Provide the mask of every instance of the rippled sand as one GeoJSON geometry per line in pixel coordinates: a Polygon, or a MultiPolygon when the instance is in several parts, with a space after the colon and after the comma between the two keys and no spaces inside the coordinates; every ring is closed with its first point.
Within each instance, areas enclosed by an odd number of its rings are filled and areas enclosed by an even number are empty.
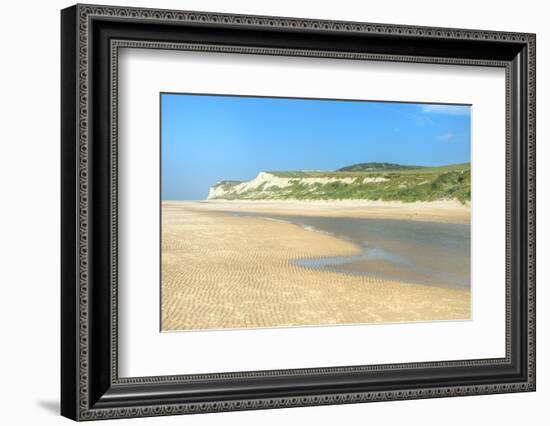
{"type": "Polygon", "coordinates": [[[310,231],[289,223],[254,217],[237,217],[195,203],[177,202],[162,202],[162,327],[164,331],[181,330],[274,327],[364,323],[470,319],[470,291],[447,289],[309,269],[292,265],[289,261],[297,258],[356,254],[359,249],[351,243],[320,232],[310,231]]]}

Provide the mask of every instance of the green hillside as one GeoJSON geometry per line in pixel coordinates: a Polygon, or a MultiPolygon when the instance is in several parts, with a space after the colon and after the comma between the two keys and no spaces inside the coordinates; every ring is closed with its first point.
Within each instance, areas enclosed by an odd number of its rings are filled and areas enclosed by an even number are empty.
{"type": "Polygon", "coordinates": [[[393,171],[411,170],[423,168],[422,166],[400,165],[400,164],[380,162],[369,162],[367,163],[360,163],[349,166],[344,167],[337,170],[339,172],[370,172],[393,171]]]}
{"type": "Polygon", "coordinates": [[[363,163],[342,168],[336,171],[280,171],[262,172],[256,178],[246,182],[234,181],[223,181],[211,187],[208,199],[250,199],[254,200],[273,199],[322,200],[333,200],[356,199],[411,202],[418,201],[430,201],[456,199],[463,203],[470,201],[471,191],[471,172],[469,163],[458,164],[435,167],[407,166],[388,163],[363,163]]]}

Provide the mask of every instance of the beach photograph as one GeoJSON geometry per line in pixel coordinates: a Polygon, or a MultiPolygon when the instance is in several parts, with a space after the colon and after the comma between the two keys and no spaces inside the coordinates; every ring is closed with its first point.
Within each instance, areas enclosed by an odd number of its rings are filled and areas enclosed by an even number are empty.
{"type": "Polygon", "coordinates": [[[160,94],[161,199],[160,248],[161,331],[216,330],[471,320],[471,287],[470,277],[471,211],[471,109],[470,105],[174,93],[160,94]]]}

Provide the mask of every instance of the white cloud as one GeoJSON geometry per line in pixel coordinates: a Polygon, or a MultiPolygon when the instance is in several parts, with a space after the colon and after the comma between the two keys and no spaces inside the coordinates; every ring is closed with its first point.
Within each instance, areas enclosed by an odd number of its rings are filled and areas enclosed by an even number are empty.
{"type": "Polygon", "coordinates": [[[425,126],[433,125],[435,123],[434,122],[429,116],[421,114],[411,114],[411,117],[415,124],[422,127],[425,126]]]}
{"type": "Polygon", "coordinates": [[[450,132],[447,132],[440,135],[436,136],[436,139],[442,141],[451,141],[455,137],[454,133],[450,132]]]}
{"type": "Polygon", "coordinates": [[[422,112],[427,113],[431,113],[451,115],[458,116],[468,116],[470,113],[470,107],[463,105],[456,105],[434,104],[426,104],[421,106],[422,112]]]}

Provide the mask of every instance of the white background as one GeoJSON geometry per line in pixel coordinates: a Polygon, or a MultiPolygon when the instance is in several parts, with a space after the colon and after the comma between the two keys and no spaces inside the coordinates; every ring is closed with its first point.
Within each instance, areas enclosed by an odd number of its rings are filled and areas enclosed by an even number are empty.
{"type": "MultiPolygon", "coordinates": [[[[48,2],[28,1],[2,4],[2,60],[0,84],[1,126],[0,180],[2,201],[0,228],[1,270],[0,321],[2,333],[0,364],[1,420],[3,424],[69,424],[68,420],[57,417],[59,385],[59,9],[72,3],[52,0],[48,2]]],[[[443,3],[439,1],[391,1],[383,2],[345,1],[331,2],[283,0],[258,2],[238,0],[167,1],[106,1],[102,3],[158,7],[393,23],[536,32],[537,37],[538,174],[538,298],[538,391],[534,393],[307,408],[149,419],[119,420],[120,424],[254,425],[261,424],[351,424],[464,425],[485,422],[502,425],[531,424],[546,424],[550,397],[550,375],[548,343],[550,339],[550,293],[545,286],[550,278],[550,232],[548,218],[550,214],[550,168],[544,167],[550,160],[550,151],[547,144],[549,126],[544,120],[550,113],[547,77],[550,73],[550,29],[547,25],[547,12],[542,1],[469,1],[443,3]]],[[[118,424],[110,421],[101,424],[118,424]]]]}
{"type": "Polygon", "coordinates": [[[331,60],[324,58],[274,57],[258,55],[232,55],[216,53],[123,49],[119,56],[119,205],[119,374],[124,377],[317,367],[462,359],[497,358],[505,356],[505,130],[505,74],[502,68],[331,60]],[[160,333],[159,250],[159,92],[188,92],[248,95],[339,98],[419,102],[472,103],[472,170],[473,182],[472,205],[472,320],[400,324],[380,324],[322,327],[311,327],[160,333]],[[488,258],[483,256],[487,251],[493,254],[488,258]],[[224,348],[222,357],[216,348],[224,348]]]}

